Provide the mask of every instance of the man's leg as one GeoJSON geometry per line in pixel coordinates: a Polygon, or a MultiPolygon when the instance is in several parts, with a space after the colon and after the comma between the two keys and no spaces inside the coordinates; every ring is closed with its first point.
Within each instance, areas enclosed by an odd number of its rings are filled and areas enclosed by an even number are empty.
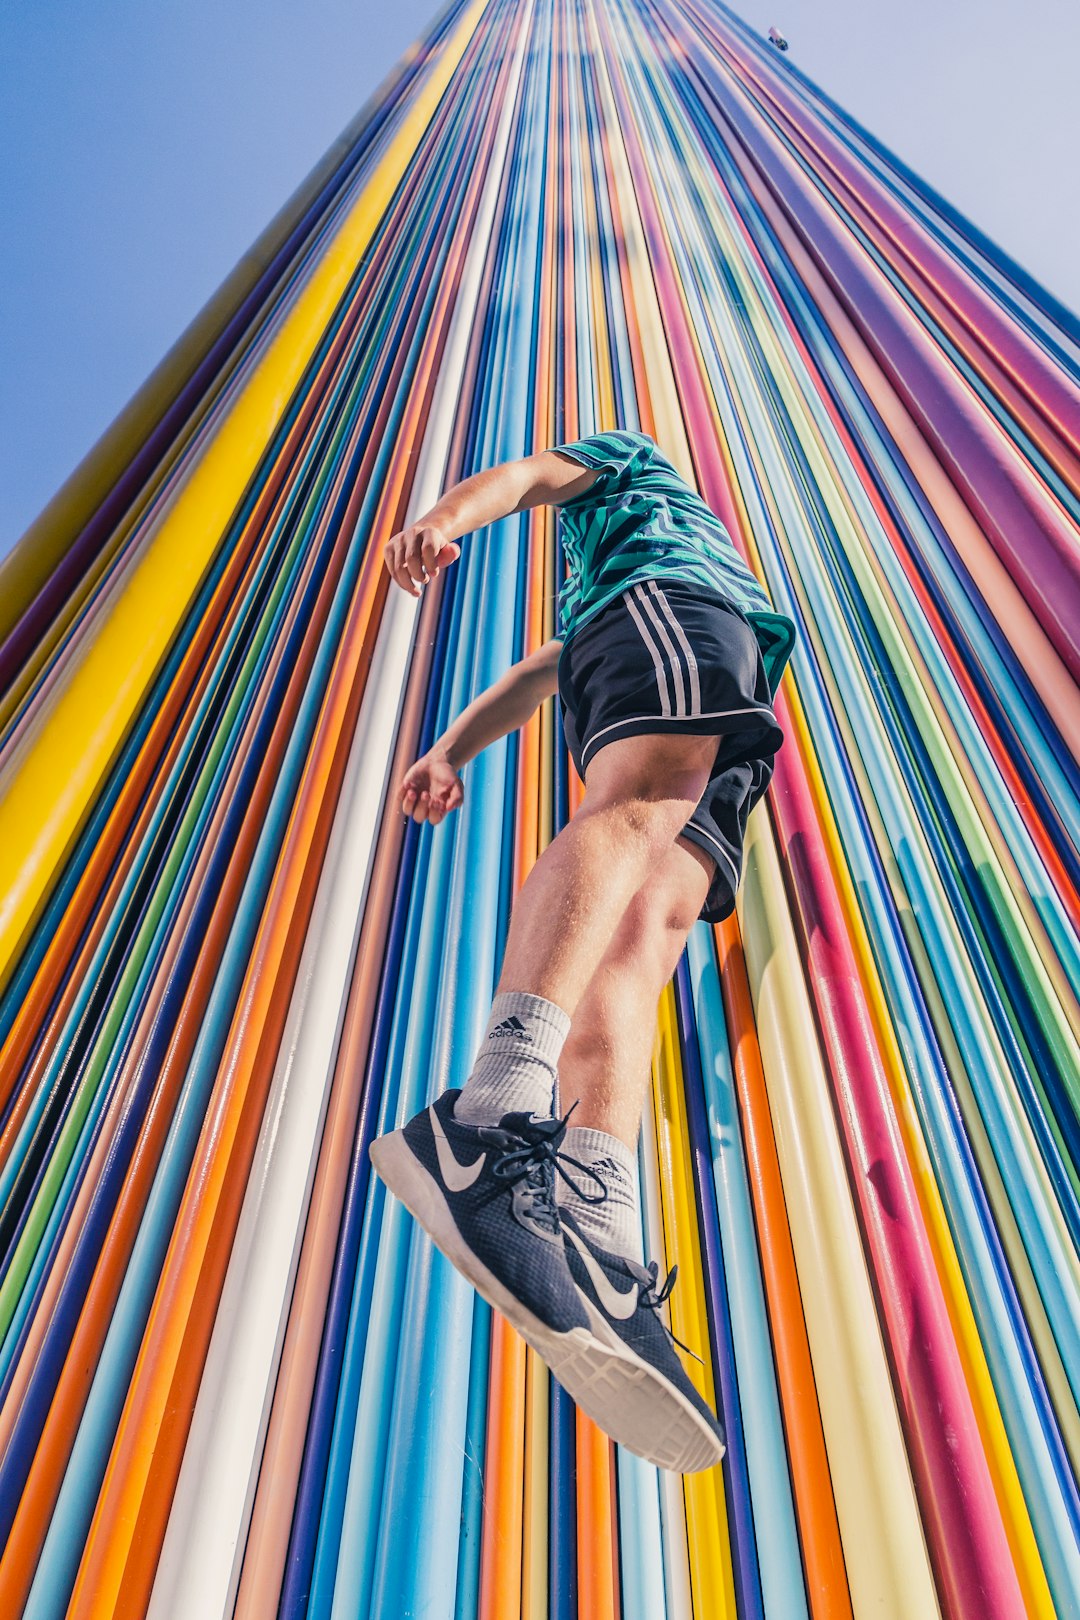
{"type": "Polygon", "coordinates": [[[535,864],[515,903],[498,989],[502,991],[525,990],[556,1002],[572,1016],[629,903],[668,854],[705,790],[721,739],[715,735],[656,734],[620,739],[598,752],[587,769],[585,796],[575,815],[535,864]]]}
{"type": "Polygon", "coordinates": [[[559,1102],[562,1113],[576,1101],[574,1125],[610,1133],[636,1151],[644,1097],[650,1076],[660,995],[677,968],[688,935],[704,903],[713,874],[714,864],[699,846],[679,838],[664,861],[632,899],[603,958],[578,1005],[560,1060],[559,1102]]]}
{"type": "MultiPolygon", "coordinates": [[[[587,778],[585,800],[566,831],[545,853],[546,873],[534,868],[515,911],[502,984],[537,983],[541,990],[500,990],[482,1052],[464,1092],[447,1091],[402,1128],[377,1139],[369,1151],[377,1172],[461,1273],[524,1335],[578,1404],[613,1438],[660,1466],[684,1472],[715,1465],[724,1453],[723,1427],[684,1371],[657,1312],[674,1278],[659,1286],[656,1265],[645,1268],[617,1248],[596,1242],[570,1206],[561,1215],[555,1189],[568,1130],[552,1113],[556,1066],[570,1021],[628,906],[651,872],[664,866],[709,780],[717,738],[641,738],[603,750],[587,778]],[[612,756],[620,746],[630,767],[620,781],[612,756]],[[563,995],[568,1007],[544,998],[544,989],[563,995]]],[[[630,1153],[618,1138],[597,1132],[617,1152],[630,1153]]],[[[597,1176],[593,1184],[605,1195],[614,1182],[597,1176]]]]}
{"type": "Polygon", "coordinates": [[[575,815],[535,864],[514,905],[498,989],[484,1041],[458,1107],[459,1118],[470,1121],[496,1120],[512,1109],[551,1112],[554,1077],[571,1020],[626,911],[648,877],[664,864],[706,787],[720,741],[716,735],[678,735],[669,733],[623,738],[598,751],[587,769],[585,796],[575,815]]]}
{"type": "Polygon", "coordinates": [[[561,1180],[558,1198],[575,1212],[580,1227],[603,1246],[618,1253],[640,1256],[641,1238],[637,1191],[636,1150],[655,1040],[659,997],[675,970],[713,879],[714,864],[699,846],[680,837],[664,861],[633,898],[578,1006],[559,1064],[559,1112],[576,1106],[563,1151],[601,1175],[609,1195],[600,1203],[589,1202],[598,1190],[588,1177],[574,1176],[582,1185],[582,1194],[561,1180]]]}

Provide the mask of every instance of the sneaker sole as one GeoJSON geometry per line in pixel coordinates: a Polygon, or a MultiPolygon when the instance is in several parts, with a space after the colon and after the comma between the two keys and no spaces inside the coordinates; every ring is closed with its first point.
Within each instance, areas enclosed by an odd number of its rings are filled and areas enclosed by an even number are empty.
{"type": "Polygon", "coordinates": [[[372,1164],[389,1191],[405,1206],[444,1256],[469,1281],[485,1301],[504,1316],[537,1353],[578,1406],[612,1439],[656,1466],[678,1473],[696,1472],[719,1463],[725,1449],[696,1409],[658,1372],[620,1342],[609,1343],[614,1333],[591,1304],[578,1292],[598,1332],[577,1328],[561,1333],[542,1322],[493,1275],[464,1240],[438,1184],[415,1155],[400,1130],[375,1139],[369,1150],[372,1164]]]}

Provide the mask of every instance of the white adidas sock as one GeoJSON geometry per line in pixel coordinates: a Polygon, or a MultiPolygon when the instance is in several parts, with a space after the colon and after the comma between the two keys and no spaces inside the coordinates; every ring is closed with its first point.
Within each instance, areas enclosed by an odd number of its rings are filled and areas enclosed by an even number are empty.
{"type": "Polygon", "coordinates": [[[523,1111],[548,1119],[554,1112],[558,1060],[571,1023],[570,1016],[554,1003],[526,992],[505,992],[495,996],[489,1023],[470,1075],[454,1108],[455,1118],[467,1124],[497,1124],[506,1112],[523,1111]]]}
{"type": "Polygon", "coordinates": [[[602,1178],[608,1197],[600,1202],[588,1202],[600,1190],[591,1177],[566,1164],[566,1170],[582,1187],[585,1196],[579,1195],[560,1175],[556,1176],[559,1207],[569,1209],[584,1234],[608,1251],[643,1262],[643,1245],[639,1202],[638,1173],[635,1155],[620,1139],[596,1129],[569,1126],[559,1151],[591,1168],[602,1178]]]}

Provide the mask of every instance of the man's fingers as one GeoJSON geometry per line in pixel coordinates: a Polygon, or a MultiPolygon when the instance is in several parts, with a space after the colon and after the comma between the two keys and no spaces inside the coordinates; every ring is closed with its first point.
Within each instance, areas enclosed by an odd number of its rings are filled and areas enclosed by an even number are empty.
{"type": "Polygon", "coordinates": [[[430,818],[435,825],[460,806],[463,801],[463,788],[459,779],[454,779],[438,797],[432,801],[432,813],[430,818]]]}
{"type": "Polygon", "coordinates": [[[452,539],[444,539],[441,534],[436,540],[424,539],[423,552],[424,566],[433,580],[437,580],[442,570],[446,569],[461,556],[461,547],[452,539]]]}
{"type": "Polygon", "coordinates": [[[384,560],[387,568],[396,583],[414,597],[422,595],[423,586],[437,578],[442,568],[457,560],[461,553],[460,546],[446,539],[437,528],[412,526],[391,538],[384,548],[384,560]]]}
{"type": "Polygon", "coordinates": [[[403,548],[398,577],[398,581],[413,597],[420,597],[424,581],[422,574],[419,570],[414,557],[410,556],[408,542],[403,548]]]}
{"type": "Polygon", "coordinates": [[[391,569],[391,575],[397,585],[412,594],[413,588],[404,565],[404,541],[399,541],[395,547],[393,562],[391,569]]]}
{"type": "Polygon", "coordinates": [[[414,597],[422,595],[419,586],[414,581],[406,561],[406,535],[400,534],[391,538],[384,549],[384,560],[389,573],[396,584],[414,597]]]}
{"type": "Polygon", "coordinates": [[[429,821],[435,827],[453,810],[459,807],[463,800],[463,788],[459,778],[437,791],[423,788],[419,785],[403,785],[401,791],[401,805],[404,815],[419,823],[429,821]]]}
{"type": "MultiPolygon", "coordinates": [[[[421,552],[421,544],[420,535],[413,533],[406,542],[404,561],[408,574],[417,587],[421,587],[427,582],[421,552]]],[[[415,594],[420,594],[418,589],[415,594]]]]}
{"type": "Polygon", "coordinates": [[[432,529],[426,529],[421,532],[420,559],[424,570],[429,578],[434,578],[438,571],[438,556],[442,546],[441,540],[432,529]]]}

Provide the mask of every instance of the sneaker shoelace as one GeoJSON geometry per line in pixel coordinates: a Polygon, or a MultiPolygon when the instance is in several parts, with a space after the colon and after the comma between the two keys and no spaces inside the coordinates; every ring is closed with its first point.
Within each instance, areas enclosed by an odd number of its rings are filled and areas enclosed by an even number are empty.
{"type": "MultiPolygon", "coordinates": [[[[495,1128],[508,1142],[491,1166],[493,1182],[490,1198],[500,1190],[498,1183],[510,1187],[525,1183],[518,1195],[527,1199],[531,1216],[555,1234],[560,1228],[555,1179],[559,1174],[584,1202],[598,1204],[607,1200],[608,1192],[602,1177],[590,1166],[559,1150],[570,1116],[577,1105],[575,1101],[565,1117],[548,1121],[530,1121],[511,1132],[495,1128]],[[582,1172],[600,1190],[591,1195],[566,1167],[582,1172]]],[[[658,1314],[673,1290],[679,1266],[672,1266],[662,1286],[657,1287],[659,1272],[656,1260],[643,1267],[627,1259],[623,1261],[639,1289],[639,1304],[658,1314]]],[[[702,1364],[702,1358],[676,1337],[662,1316],[658,1316],[661,1326],[675,1344],[702,1364]]]]}
{"type": "MultiPolygon", "coordinates": [[[[664,1283],[660,1289],[655,1288],[658,1278],[658,1266],[656,1261],[651,1261],[647,1269],[648,1283],[642,1285],[639,1300],[640,1304],[657,1313],[670,1296],[676,1280],[678,1268],[677,1264],[671,1268],[664,1283]]],[[[703,1359],[688,1346],[678,1339],[662,1316],[658,1315],[658,1319],[671,1340],[700,1364],[704,1365],[703,1359]]]]}
{"type": "Polygon", "coordinates": [[[591,1168],[559,1149],[576,1102],[562,1119],[523,1122],[521,1127],[510,1131],[497,1128],[499,1135],[510,1140],[501,1153],[492,1161],[491,1170],[494,1184],[489,1197],[496,1195],[500,1183],[507,1187],[519,1187],[519,1196],[526,1200],[531,1216],[553,1233],[560,1231],[556,1189],[557,1174],[587,1203],[602,1203],[609,1195],[603,1179],[591,1168]],[[571,1166],[592,1180],[600,1191],[591,1195],[567,1168],[571,1166]]]}

